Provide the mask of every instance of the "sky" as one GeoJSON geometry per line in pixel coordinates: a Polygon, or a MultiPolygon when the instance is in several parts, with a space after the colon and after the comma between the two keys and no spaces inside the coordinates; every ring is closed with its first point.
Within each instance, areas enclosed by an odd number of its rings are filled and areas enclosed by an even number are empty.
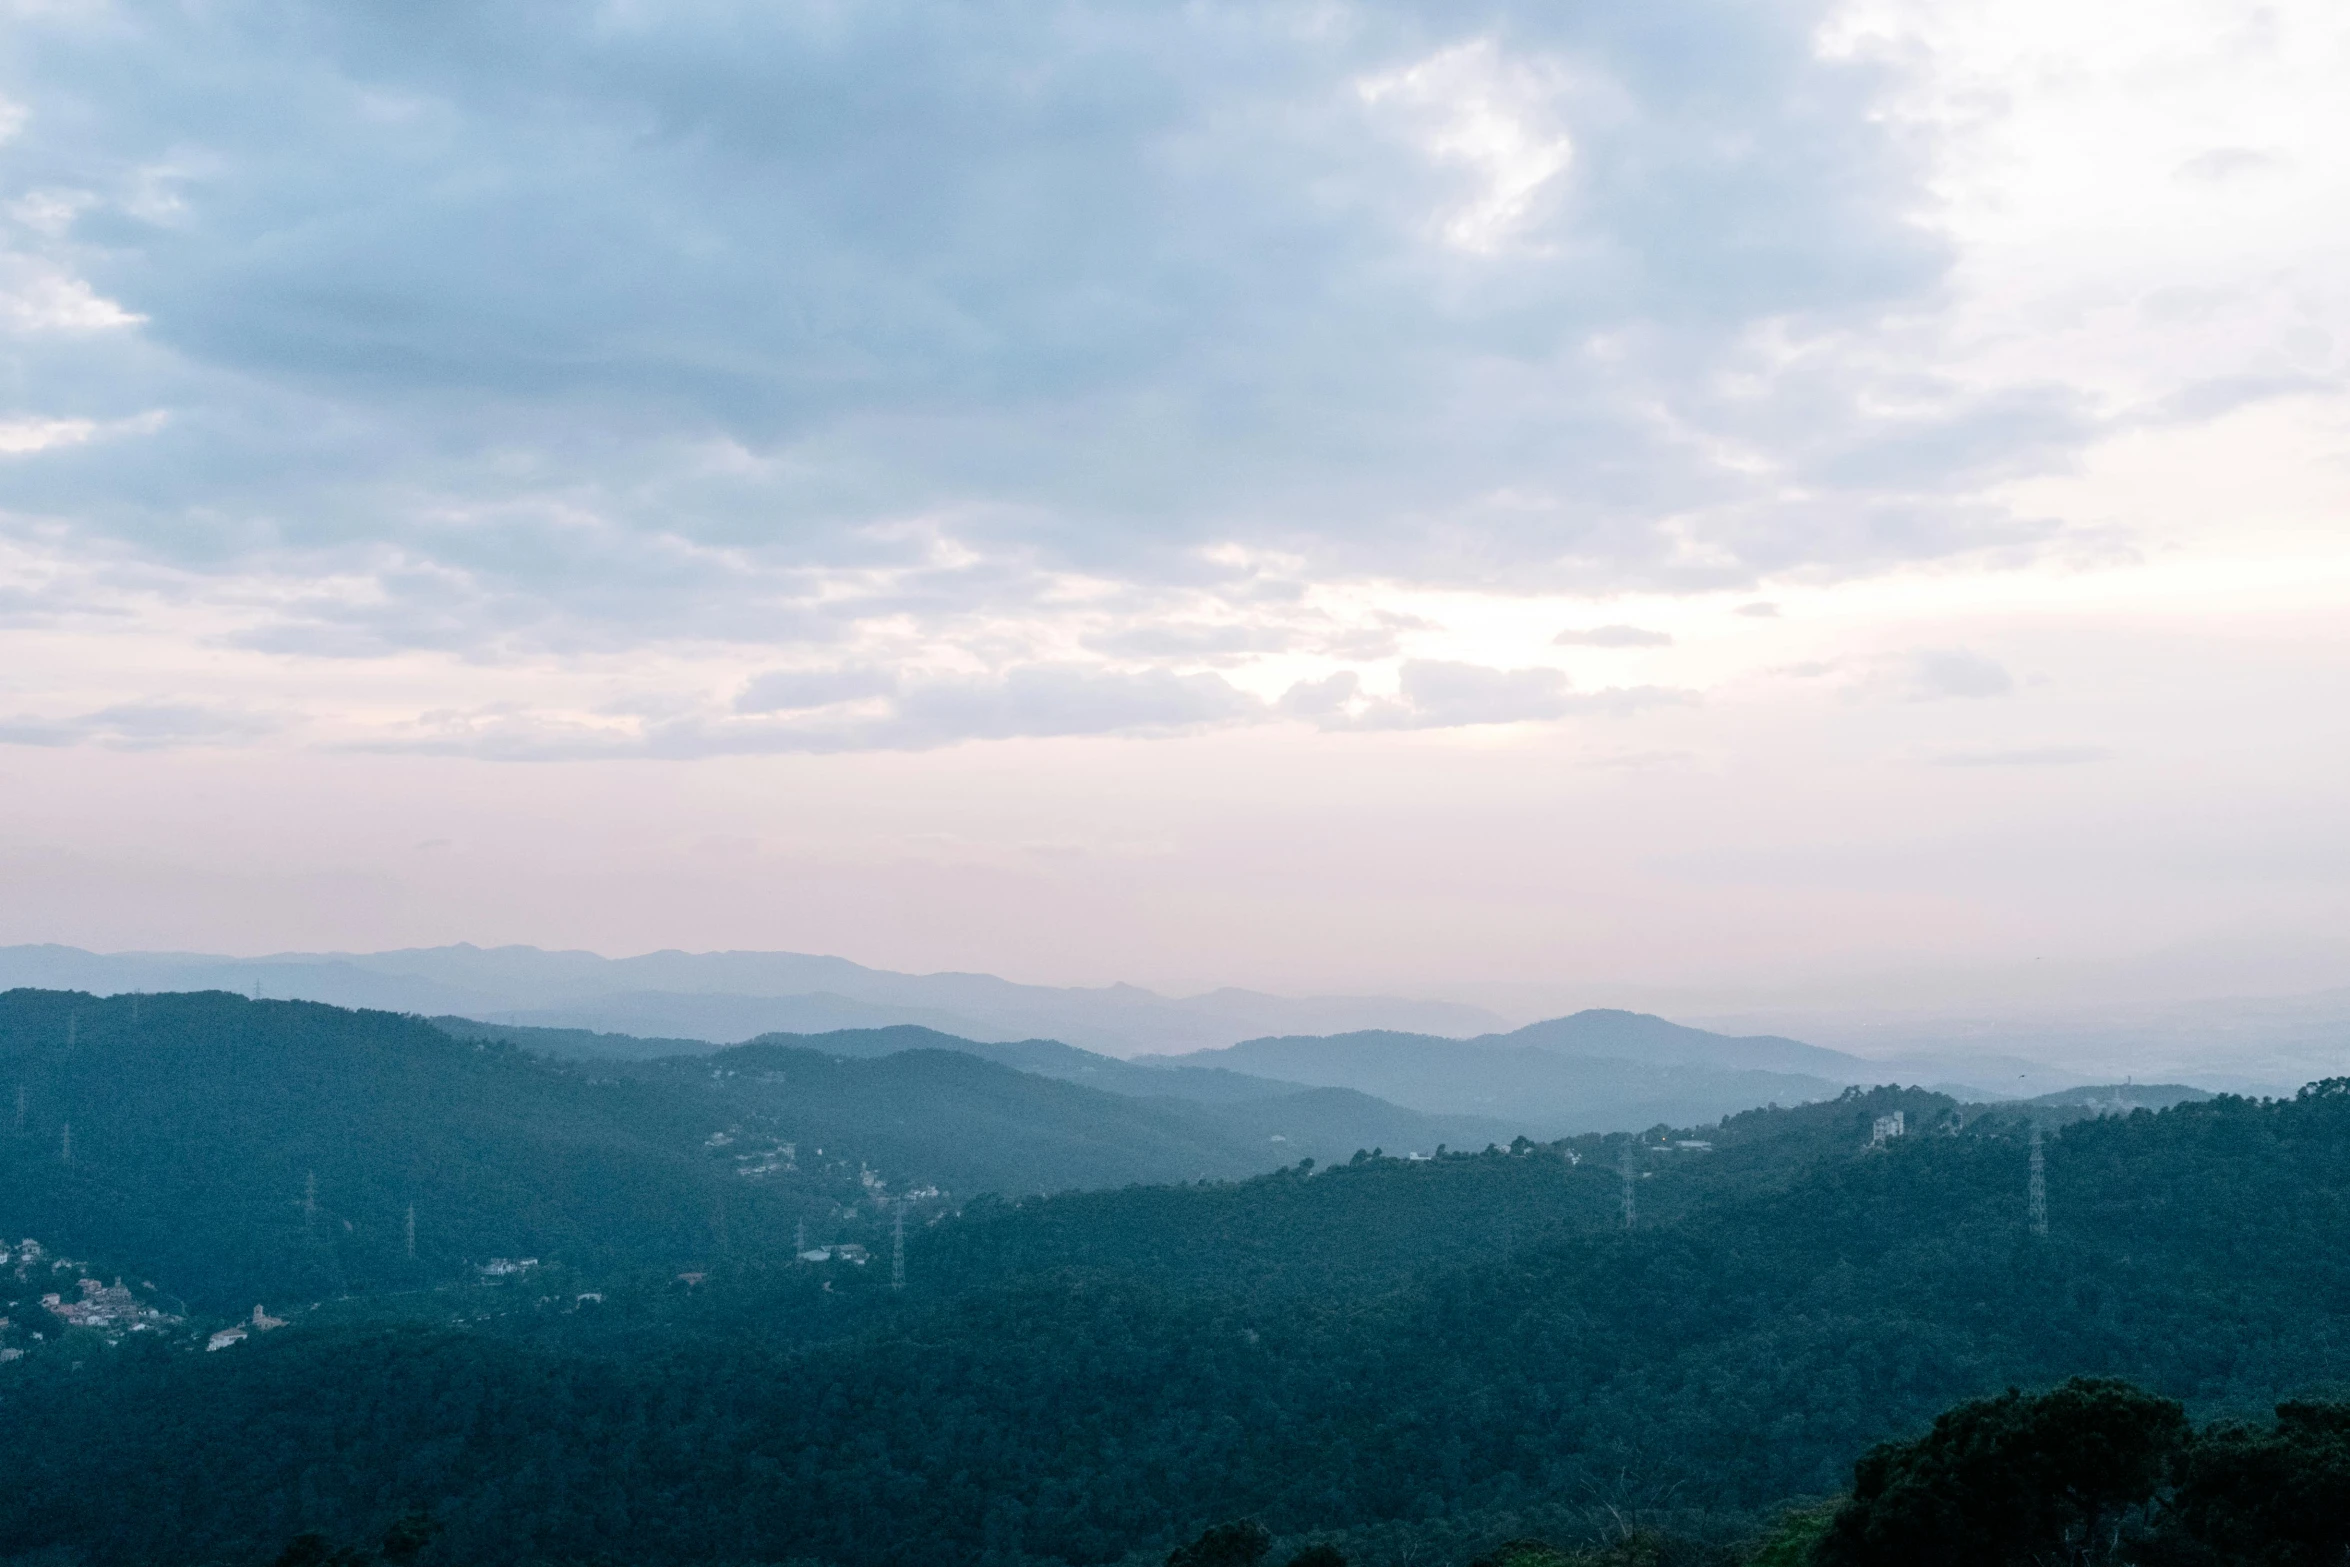
{"type": "Polygon", "coordinates": [[[2350,13],[2329,0],[1656,1],[1648,5],[617,0],[602,4],[0,1],[0,941],[237,952],[508,941],[599,950],[778,948],[1059,984],[1868,1000],[2288,993],[2350,981],[2350,96],[2350,13]]]}

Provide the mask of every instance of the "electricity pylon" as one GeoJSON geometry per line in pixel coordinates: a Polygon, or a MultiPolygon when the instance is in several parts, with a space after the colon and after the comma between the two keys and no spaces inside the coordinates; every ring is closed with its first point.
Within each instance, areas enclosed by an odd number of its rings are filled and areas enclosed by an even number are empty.
{"type": "Polygon", "coordinates": [[[2031,1125],[2029,1135],[2028,1220],[2032,1235],[2044,1238],[2048,1233],[2045,1171],[2042,1132],[2036,1119],[2031,1125]]]}

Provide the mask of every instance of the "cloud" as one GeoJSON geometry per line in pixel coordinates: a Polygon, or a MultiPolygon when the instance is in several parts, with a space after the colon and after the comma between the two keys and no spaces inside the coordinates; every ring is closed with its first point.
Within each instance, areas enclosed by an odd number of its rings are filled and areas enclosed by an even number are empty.
{"type": "Polygon", "coordinates": [[[1303,718],[1333,718],[1341,716],[1360,691],[1360,677],[1354,670],[1343,670],[1317,680],[1301,680],[1292,685],[1279,700],[1276,707],[1284,715],[1303,718]]]}
{"type": "Polygon", "coordinates": [[[1908,673],[1911,695],[1916,701],[1949,698],[1985,698],[2010,694],[2017,684],[2013,676],[1995,660],[1964,650],[1921,650],[1910,656],[1908,673]]]}
{"type": "Polygon", "coordinates": [[[760,714],[805,710],[892,694],[899,682],[891,672],[862,665],[836,668],[773,671],[752,678],[733,704],[737,713],[760,714]]]}
{"type": "Polygon", "coordinates": [[[1422,153],[1436,162],[1458,165],[1468,171],[1470,188],[1455,209],[1442,215],[1440,230],[1448,243],[1472,253],[1490,253],[1510,241],[1526,224],[1539,197],[1569,167],[1574,144],[1557,121],[1558,83],[1554,73],[1506,59],[1488,37],[1448,47],[1403,69],[1362,80],[1356,87],[1365,103],[1399,113],[1412,126],[1422,153]]]}
{"type": "Polygon", "coordinates": [[[1031,664],[981,676],[912,671],[892,675],[867,666],[768,672],[748,682],[732,703],[720,707],[687,695],[636,698],[592,713],[546,711],[511,705],[428,712],[388,733],[346,742],[346,749],[457,755],[521,761],[923,751],[973,742],[1076,737],[1155,737],[1302,720],[1327,730],[1424,730],[1629,714],[1697,700],[1693,692],[1650,686],[1574,691],[1561,671],[1548,668],[1502,669],[1448,661],[1406,660],[1391,695],[1368,692],[1358,671],[1347,669],[1296,682],[1270,702],[1210,671],[1108,670],[1078,664],[1031,664]]]}
{"type": "Polygon", "coordinates": [[[1945,752],[1930,758],[1932,765],[1954,767],[2041,767],[2082,765],[2111,759],[2114,753],[2108,748],[2089,745],[2052,745],[2012,749],[1945,752]]]}
{"type": "Polygon", "coordinates": [[[2187,183],[2218,184],[2246,175],[2279,167],[2284,161],[2276,153],[2236,146],[2225,146],[2208,149],[2183,161],[2174,172],[2173,178],[2187,183]]]}
{"type": "Polygon", "coordinates": [[[1395,0],[1350,7],[1334,29],[1282,8],[1054,6],[978,15],[945,4],[811,9],[713,3],[597,12],[492,2],[431,29],[328,4],[157,11],[101,36],[70,16],[22,19],[0,85],[26,111],[10,156],[42,223],[17,234],[15,308],[81,328],[13,342],[19,380],[73,391],[47,418],[107,422],[166,407],[174,418],[135,441],[46,447],[11,473],[14,515],[223,583],[334,578],[372,587],[300,600],[223,588],[257,617],[245,645],[334,657],[433,646],[477,657],[727,636],[780,647],[886,619],[945,646],[972,624],[1057,614],[1074,579],[1178,599],[1098,646],[1105,658],[1176,658],[1233,604],[1339,577],[1477,585],[1723,585],[1802,565],[1843,571],[1972,548],[2010,528],[1968,496],[1986,473],[2052,461],[2081,430],[2058,400],[1892,375],[1871,334],[1938,297],[1947,249],[1913,220],[1929,165],[1882,116],[1882,72],[1816,49],[1817,6],[1668,0],[1640,17],[1521,3],[1455,16],[1395,0]],[[1283,558],[1282,573],[1218,574],[1227,547],[1283,558]],[[1719,455],[1761,444],[1778,452],[1772,472],[1719,455]]]}
{"type": "Polygon", "coordinates": [[[1777,618],[1780,614],[1779,606],[1775,603],[1758,601],[1745,604],[1732,611],[1737,615],[1750,618],[1777,618]]]}
{"type": "Polygon", "coordinates": [[[2199,423],[2220,418],[2255,404],[2279,398],[2337,393],[2343,388],[2341,378],[2290,373],[2209,377],[2182,386],[2148,408],[2140,417],[2148,424],[2199,423]]]}
{"type": "Polygon", "coordinates": [[[82,418],[53,418],[31,417],[0,419],[0,457],[23,456],[58,448],[82,444],[98,438],[128,434],[146,434],[162,427],[166,416],[152,411],[144,415],[108,423],[82,418]]]}
{"type": "Polygon", "coordinates": [[[17,455],[37,452],[53,447],[76,444],[89,440],[97,432],[98,426],[94,421],[83,419],[51,419],[26,418],[0,421],[0,455],[17,455]]]}
{"type": "Polygon", "coordinates": [[[1344,727],[1379,729],[1433,729],[1560,719],[1575,714],[1603,713],[1621,716],[1656,706],[1694,702],[1694,693],[1659,687],[1612,688],[1590,693],[1574,692],[1564,672],[1544,666],[1508,669],[1444,660],[1408,660],[1400,668],[1396,698],[1372,701],[1345,720],[1344,727]]]}
{"type": "Polygon", "coordinates": [[[266,716],[181,703],[160,702],[123,704],[68,717],[45,718],[23,715],[0,720],[0,744],[54,747],[94,744],[122,750],[158,750],[210,744],[240,743],[274,731],[280,725],[266,716]]]}
{"type": "Polygon", "coordinates": [[[933,681],[909,687],[899,699],[897,718],[889,730],[896,744],[917,747],[970,739],[1162,732],[1196,728],[1262,716],[1263,704],[1212,673],[1177,674],[1156,670],[1125,674],[1063,667],[1028,667],[987,679],[933,681]]]}
{"type": "Polygon", "coordinates": [[[884,675],[862,668],[771,672],[752,681],[729,711],[654,701],[585,718],[504,707],[427,713],[401,733],[356,743],[353,749],[462,755],[528,761],[639,757],[679,760],[725,755],[821,754],[879,750],[923,751],[974,741],[1083,736],[1161,735],[1266,721],[1275,710],[1214,673],[1114,672],[1079,666],[1034,665],[985,676],[884,675]]]}
{"type": "Polygon", "coordinates": [[[1671,645],[1674,639],[1670,634],[1622,624],[1613,624],[1589,629],[1571,629],[1562,631],[1553,638],[1553,645],[1615,648],[1671,645]]]}
{"type": "Polygon", "coordinates": [[[1286,651],[1294,643],[1291,634],[1280,627],[1243,624],[1201,625],[1178,623],[1126,627],[1085,637],[1084,646],[1090,650],[1120,658],[1140,658],[1233,661],[1252,654],[1286,651]]]}

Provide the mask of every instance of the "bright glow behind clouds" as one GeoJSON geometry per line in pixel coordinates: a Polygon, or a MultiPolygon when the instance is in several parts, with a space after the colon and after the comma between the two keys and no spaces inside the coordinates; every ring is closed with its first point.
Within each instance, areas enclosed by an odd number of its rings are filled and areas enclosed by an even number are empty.
{"type": "MultiPolygon", "coordinates": [[[[2322,4],[2109,6],[1645,7],[1638,20],[1360,6],[876,13],[786,8],[486,9],[411,32],[393,8],[183,17],[96,8],[20,18],[9,48],[0,297],[13,400],[0,408],[0,782],[10,795],[7,939],[241,947],[443,940],[786,946],[1060,979],[1363,985],[1478,977],[1694,983],[2074,958],[2339,927],[2346,844],[2319,780],[2343,771],[2345,534],[2350,20],[2322,4]]],[[[2293,942],[2223,984],[2350,981],[2293,942]]]]}

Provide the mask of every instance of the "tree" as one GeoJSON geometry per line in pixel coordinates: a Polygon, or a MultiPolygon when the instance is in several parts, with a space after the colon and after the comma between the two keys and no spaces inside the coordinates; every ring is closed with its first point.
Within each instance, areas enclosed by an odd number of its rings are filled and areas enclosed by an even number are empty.
{"type": "Polygon", "coordinates": [[[2151,1503],[2190,1432],[2181,1406],[2118,1381],[2076,1378],[2043,1395],[2007,1394],[1957,1405],[1937,1419],[1928,1434],[1912,1442],[1881,1444],[1857,1461],[1853,1496],[1839,1509],[1813,1554],[1820,1567],[1993,1567],[1997,1564],[2088,1563],[2116,1560],[2130,1513],[2151,1503]]]}
{"type": "Polygon", "coordinates": [[[2148,1561],[2173,1567],[2331,1567],[2350,1559],[2350,1403],[2288,1403],[2277,1406],[2275,1429],[2263,1432],[2236,1423],[2212,1427],[2178,1458],[2175,1489],[2148,1561]]]}
{"type": "Polygon", "coordinates": [[[1264,1526],[1252,1519],[1242,1519],[1214,1526],[1206,1530],[1190,1544],[1176,1548],[1167,1558],[1167,1567],[1255,1567],[1270,1550],[1271,1536],[1264,1526]]]}

